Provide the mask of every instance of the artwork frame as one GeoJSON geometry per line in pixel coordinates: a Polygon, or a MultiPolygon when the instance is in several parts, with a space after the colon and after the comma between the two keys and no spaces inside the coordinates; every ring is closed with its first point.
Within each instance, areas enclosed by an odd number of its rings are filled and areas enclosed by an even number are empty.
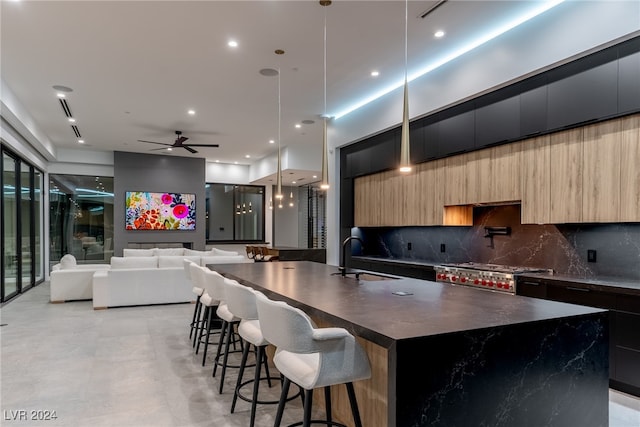
{"type": "Polygon", "coordinates": [[[169,230],[184,231],[192,231],[196,229],[196,194],[190,193],[136,191],[126,191],[125,196],[125,230],[142,230],[165,231],[169,230]]]}

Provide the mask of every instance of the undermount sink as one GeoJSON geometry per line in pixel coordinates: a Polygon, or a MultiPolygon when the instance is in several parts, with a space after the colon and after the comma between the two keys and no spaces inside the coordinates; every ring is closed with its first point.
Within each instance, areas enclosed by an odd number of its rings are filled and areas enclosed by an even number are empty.
{"type": "Polygon", "coordinates": [[[376,281],[393,280],[397,280],[398,278],[397,277],[393,277],[376,274],[368,273],[361,273],[357,275],[355,277],[361,281],[376,281]]]}

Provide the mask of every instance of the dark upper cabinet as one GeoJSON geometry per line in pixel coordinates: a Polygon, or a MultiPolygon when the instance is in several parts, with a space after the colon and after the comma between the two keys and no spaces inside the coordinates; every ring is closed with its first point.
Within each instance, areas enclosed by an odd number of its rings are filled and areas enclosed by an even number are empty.
{"type": "Polygon", "coordinates": [[[525,87],[520,96],[520,127],[521,135],[525,137],[543,132],[547,130],[547,91],[546,78],[543,76],[532,79],[528,82],[530,87],[525,87]]]}
{"type": "Polygon", "coordinates": [[[475,116],[475,147],[479,148],[490,145],[515,139],[520,138],[520,98],[518,95],[498,101],[476,109],[475,116]]]}
{"type": "Polygon", "coordinates": [[[424,135],[423,137],[424,123],[419,120],[410,123],[410,160],[412,164],[415,164],[427,161],[428,157],[425,155],[424,148],[424,135]]]}
{"type": "Polygon", "coordinates": [[[374,173],[394,168],[398,166],[399,162],[399,151],[401,131],[400,128],[385,132],[373,138],[371,142],[371,146],[366,149],[369,151],[370,165],[370,169],[365,173],[374,173]]]}
{"type": "Polygon", "coordinates": [[[548,131],[589,121],[604,118],[617,114],[618,106],[618,61],[614,60],[559,80],[553,81],[548,85],[548,102],[547,119],[548,131]]]}
{"type": "Polygon", "coordinates": [[[473,150],[475,143],[475,110],[470,110],[444,119],[439,122],[438,131],[438,155],[443,156],[473,150]]]}
{"type": "Polygon", "coordinates": [[[618,113],[625,113],[640,110],[640,51],[630,55],[624,56],[619,59],[618,103],[618,113]]]}
{"type": "Polygon", "coordinates": [[[367,173],[370,169],[370,149],[364,149],[359,151],[348,153],[346,157],[347,167],[347,172],[346,176],[352,177],[362,175],[367,173]]]}

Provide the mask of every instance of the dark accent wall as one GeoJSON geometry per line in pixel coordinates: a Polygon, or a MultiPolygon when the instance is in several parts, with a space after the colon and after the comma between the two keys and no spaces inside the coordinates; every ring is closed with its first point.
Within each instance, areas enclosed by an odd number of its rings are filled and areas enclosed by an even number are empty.
{"type": "MultiPolygon", "coordinates": [[[[479,207],[474,209],[474,227],[401,227],[357,228],[352,230],[353,235],[357,235],[364,240],[364,254],[369,256],[441,263],[476,262],[553,269],[556,274],[568,274],[584,278],[615,277],[632,280],[640,280],[640,224],[590,224],[536,225],[520,224],[520,205],[511,205],[496,207],[479,207]],[[496,235],[491,239],[485,237],[485,226],[506,226],[512,228],[509,236],[496,235]],[[597,251],[597,263],[587,262],[587,252],[590,248],[597,251]],[[441,252],[441,244],[445,244],[445,252],[441,252]]],[[[354,244],[354,254],[359,254],[360,247],[354,244]]]]}
{"type": "Polygon", "coordinates": [[[191,248],[199,250],[205,250],[205,159],[157,155],[150,155],[115,151],[114,156],[114,255],[122,257],[122,249],[127,248],[130,243],[150,243],[154,244],[179,243],[191,248]],[[163,231],[145,230],[125,230],[125,193],[128,191],[174,192],[196,194],[196,229],[192,231],[167,230],[163,231]]]}

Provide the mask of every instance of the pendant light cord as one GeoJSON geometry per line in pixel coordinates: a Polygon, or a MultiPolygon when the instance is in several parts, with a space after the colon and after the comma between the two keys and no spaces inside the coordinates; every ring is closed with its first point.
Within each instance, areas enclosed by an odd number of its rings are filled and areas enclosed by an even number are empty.
{"type": "Polygon", "coordinates": [[[324,96],[324,115],[323,119],[326,120],[327,112],[327,87],[326,89],[327,83],[327,56],[326,52],[327,46],[327,16],[326,5],[324,8],[324,33],[323,44],[324,42],[323,49],[323,61],[324,66],[323,71],[323,76],[324,82],[323,80],[324,96]]]}
{"type": "Polygon", "coordinates": [[[408,64],[408,0],[405,0],[405,82],[407,82],[408,76],[407,68],[408,64]]]}

